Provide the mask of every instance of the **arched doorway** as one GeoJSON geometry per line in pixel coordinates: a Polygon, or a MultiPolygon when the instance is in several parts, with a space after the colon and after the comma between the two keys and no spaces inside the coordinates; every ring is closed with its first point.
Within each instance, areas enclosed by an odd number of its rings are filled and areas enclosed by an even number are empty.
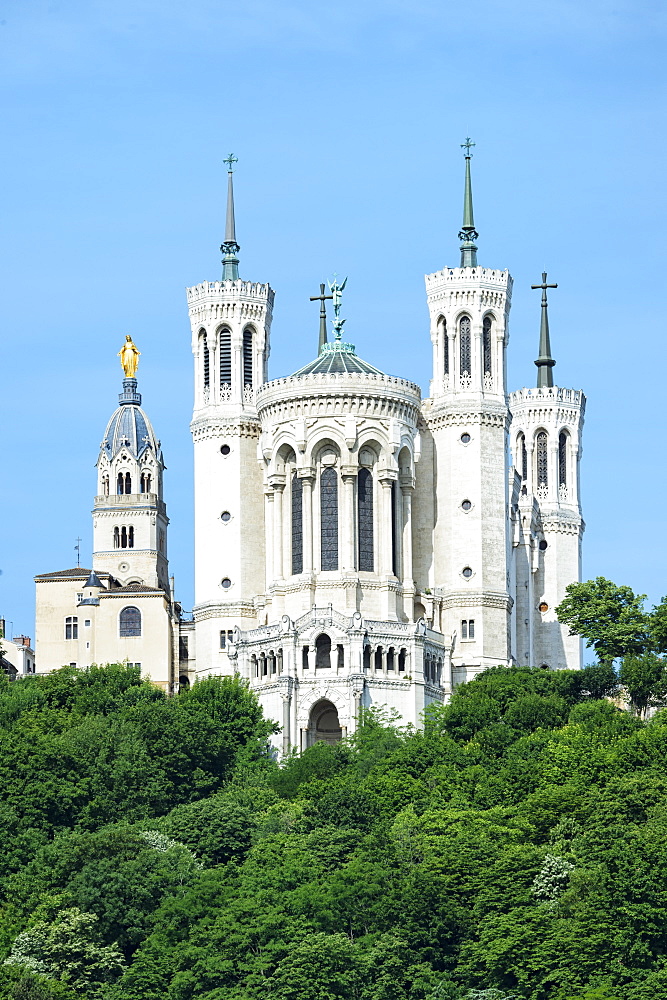
{"type": "Polygon", "coordinates": [[[342,737],[342,732],[336,707],[329,701],[323,699],[315,704],[311,710],[309,724],[309,746],[319,741],[334,744],[340,741],[342,737]]]}

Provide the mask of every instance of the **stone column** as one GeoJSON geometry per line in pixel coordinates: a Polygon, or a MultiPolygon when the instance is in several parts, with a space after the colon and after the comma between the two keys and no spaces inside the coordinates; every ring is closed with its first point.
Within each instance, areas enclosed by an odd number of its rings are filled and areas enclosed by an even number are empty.
{"type": "Polygon", "coordinates": [[[291,743],[290,734],[290,706],[291,698],[289,693],[283,693],[281,696],[283,704],[283,755],[287,755],[289,752],[291,743]]]}
{"type": "Polygon", "coordinates": [[[270,486],[265,489],[265,531],[266,551],[265,555],[266,571],[266,584],[267,590],[274,579],[274,574],[273,557],[274,553],[273,544],[273,530],[274,516],[273,512],[274,502],[274,494],[273,490],[270,486]]]}
{"type": "Polygon", "coordinates": [[[284,565],[284,547],[283,543],[284,535],[283,502],[283,496],[285,488],[285,476],[273,475],[269,481],[274,493],[274,508],[273,513],[274,517],[273,536],[274,558],[274,579],[281,580],[285,578],[284,565]]]}
{"type": "Polygon", "coordinates": [[[536,489],[536,483],[534,463],[535,457],[535,446],[534,437],[529,440],[526,434],[527,466],[527,491],[529,495],[535,493],[536,489]]]}
{"type": "Polygon", "coordinates": [[[302,469],[299,474],[302,481],[302,501],[303,561],[303,571],[309,573],[313,572],[313,520],[312,501],[313,495],[314,473],[313,469],[302,469]]]}
{"type": "Polygon", "coordinates": [[[381,488],[379,519],[380,529],[379,573],[382,577],[392,575],[392,518],[391,489],[393,478],[382,474],[379,480],[381,488]]]}
{"type": "Polygon", "coordinates": [[[242,345],[239,341],[233,344],[233,365],[232,374],[231,397],[232,401],[242,404],[243,398],[243,375],[242,352],[242,345]]]}
{"type": "Polygon", "coordinates": [[[355,568],[355,540],[357,519],[354,507],[354,487],[357,475],[357,468],[344,466],[341,470],[341,476],[343,483],[342,526],[342,548],[341,569],[345,572],[353,572],[355,568]]]}

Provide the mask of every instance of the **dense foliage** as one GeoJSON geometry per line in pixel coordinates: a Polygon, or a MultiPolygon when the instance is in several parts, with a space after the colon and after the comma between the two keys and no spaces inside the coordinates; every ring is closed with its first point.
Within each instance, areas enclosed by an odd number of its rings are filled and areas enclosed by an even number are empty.
{"type": "Polygon", "coordinates": [[[617,691],[619,680],[607,662],[577,673],[497,668],[458,688],[449,706],[429,709],[422,732],[403,730],[379,713],[368,715],[354,738],[332,747],[322,743],[278,766],[267,751],[268,726],[251,695],[238,680],[209,680],[170,700],[125,667],[61,672],[0,687],[2,870],[0,1000],[266,1000],[650,1000],[667,995],[667,712],[647,721],[607,699],[617,691]]]}

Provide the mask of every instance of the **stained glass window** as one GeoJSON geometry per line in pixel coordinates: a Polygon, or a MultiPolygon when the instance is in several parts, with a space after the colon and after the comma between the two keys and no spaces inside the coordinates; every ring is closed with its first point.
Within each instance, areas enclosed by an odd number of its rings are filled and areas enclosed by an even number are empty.
{"type": "Polygon", "coordinates": [[[521,434],[520,437],[520,453],[521,471],[522,479],[525,483],[527,480],[527,452],[525,440],[525,435],[521,434]]]}
{"type": "Polygon", "coordinates": [[[209,350],[208,345],[206,332],[203,329],[200,333],[200,346],[203,362],[203,369],[204,387],[208,388],[210,384],[209,350]]]}
{"type": "Polygon", "coordinates": [[[461,376],[470,375],[472,369],[471,362],[471,322],[469,317],[465,316],[461,318],[459,326],[460,340],[460,372],[461,376]]]}
{"type": "Polygon", "coordinates": [[[323,571],[338,570],[338,481],[335,469],[328,467],[323,470],[320,479],[321,538],[321,567],[323,571]]]}
{"type": "Polygon", "coordinates": [[[546,487],[548,484],[548,440],[546,432],[542,431],[537,434],[536,445],[537,479],[538,483],[538,487],[542,486],[546,487]]]}
{"type": "Polygon", "coordinates": [[[224,329],[220,331],[219,363],[220,385],[222,387],[231,386],[232,370],[231,335],[230,330],[224,329]]]}
{"type": "Polygon", "coordinates": [[[567,435],[564,433],[560,433],[559,438],[559,486],[567,486],[567,435]]]}
{"type": "Polygon", "coordinates": [[[302,511],[303,485],[302,481],[295,472],[292,477],[291,486],[291,519],[292,541],[292,574],[300,574],[303,570],[303,532],[302,511]]]}
{"type": "Polygon", "coordinates": [[[253,386],[253,332],[250,330],[245,330],[243,334],[243,382],[244,386],[253,386]]]}
{"type": "Polygon", "coordinates": [[[448,375],[450,371],[449,354],[449,340],[447,334],[447,327],[446,320],[441,317],[440,322],[440,329],[443,342],[444,370],[444,374],[448,375]]]}
{"type": "Polygon", "coordinates": [[[487,316],[483,322],[483,369],[484,375],[492,375],[492,359],[491,336],[491,318],[487,316]]]}
{"type": "Polygon", "coordinates": [[[119,618],[119,633],[121,637],[141,636],[141,613],[137,607],[129,606],[121,610],[119,618]]]}
{"type": "Polygon", "coordinates": [[[358,474],[358,536],[359,558],[359,570],[372,572],[374,568],[373,506],[373,481],[371,472],[363,467],[358,474]]]}

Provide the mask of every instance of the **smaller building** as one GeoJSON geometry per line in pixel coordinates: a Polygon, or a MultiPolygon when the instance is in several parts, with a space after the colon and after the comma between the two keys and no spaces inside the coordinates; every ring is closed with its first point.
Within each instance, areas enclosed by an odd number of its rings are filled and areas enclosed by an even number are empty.
{"type": "Polygon", "coordinates": [[[10,639],[5,637],[5,621],[0,618],[0,667],[5,676],[12,680],[26,675],[35,673],[35,653],[31,645],[31,638],[23,635],[10,639]]]}

